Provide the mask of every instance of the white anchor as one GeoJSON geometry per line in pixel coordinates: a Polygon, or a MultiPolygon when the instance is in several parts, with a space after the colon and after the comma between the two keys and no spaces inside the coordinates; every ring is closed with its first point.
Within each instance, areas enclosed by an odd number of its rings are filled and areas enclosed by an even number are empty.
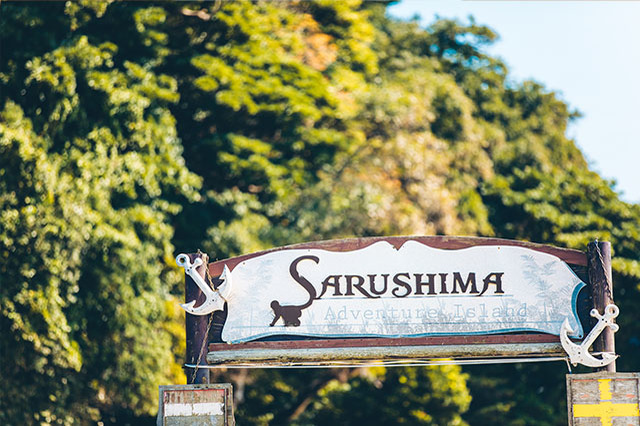
{"type": "Polygon", "coordinates": [[[199,307],[194,307],[196,302],[195,300],[179,305],[187,312],[194,315],[206,315],[218,310],[223,310],[231,285],[231,275],[229,270],[225,264],[221,278],[224,282],[215,290],[210,287],[195,269],[203,263],[202,258],[196,258],[192,264],[187,254],[179,254],[176,258],[177,265],[184,268],[186,274],[190,276],[205,295],[205,300],[199,307]]]}
{"type": "Polygon", "coordinates": [[[574,344],[567,335],[574,332],[569,325],[568,319],[565,319],[560,330],[560,338],[562,346],[569,356],[570,361],[575,367],[578,363],[590,367],[603,367],[613,362],[619,356],[615,354],[604,352],[600,354],[602,358],[597,358],[590,354],[588,350],[596,339],[606,327],[610,327],[614,333],[618,331],[619,326],[612,321],[619,315],[619,308],[613,304],[608,304],[604,310],[604,315],[600,315],[596,308],[590,311],[591,316],[598,319],[597,323],[589,333],[583,342],[580,345],[574,344]]]}

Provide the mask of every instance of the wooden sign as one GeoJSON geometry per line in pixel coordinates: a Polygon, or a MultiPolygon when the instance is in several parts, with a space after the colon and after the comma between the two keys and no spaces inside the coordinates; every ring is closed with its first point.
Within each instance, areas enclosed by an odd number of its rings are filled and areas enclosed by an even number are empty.
{"type": "MultiPolygon", "coordinates": [[[[198,324],[204,337],[210,325],[208,363],[227,366],[264,365],[339,365],[383,360],[387,362],[435,359],[561,359],[566,356],[558,336],[564,319],[569,322],[571,338],[580,338],[589,320],[589,293],[581,290],[588,281],[586,252],[511,240],[486,238],[431,236],[427,237],[376,237],[306,243],[236,257],[207,264],[205,255],[179,255],[176,262],[186,270],[188,289],[200,289],[200,293],[190,293],[183,307],[188,311],[187,320],[198,324]],[[207,265],[207,281],[204,270],[199,265],[207,265]]],[[[198,344],[193,352],[194,360],[200,352],[198,344]]]]}
{"type": "Polygon", "coordinates": [[[398,248],[385,241],[376,242],[362,249],[340,252],[317,249],[287,249],[261,255],[243,261],[223,272],[224,283],[218,288],[228,305],[228,314],[222,332],[222,340],[228,343],[238,343],[276,335],[289,335],[332,338],[341,337],[417,337],[443,335],[467,335],[531,331],[559,335],[561,325],[566,318],[576,338],[584,335],[574,306],[577,294],[584,284],[563,261],[553,255],[525,248],[499,245],[474,247],[458,250],[446,250],[430,247],[418,241],[408,240],[398,248]]]}
{"type": "Polygon", "coordinates": [[[567,374],[567,387],[569,422],[569,426],[595,426],[640,425],[640,397],[639,393],[640,385],[640,373],[615,373],[604,372],[591,374],[567,374]]]}
{"type": "Polygon", "coordinates": [[[235,425],[233,414],[232,389],[231,384],[202,384],[198,385],[182,385],[160,386],[159,409],[157,421],[157,426],[184,426],[193,425],[222,426],[231,426],[235,425]]]}

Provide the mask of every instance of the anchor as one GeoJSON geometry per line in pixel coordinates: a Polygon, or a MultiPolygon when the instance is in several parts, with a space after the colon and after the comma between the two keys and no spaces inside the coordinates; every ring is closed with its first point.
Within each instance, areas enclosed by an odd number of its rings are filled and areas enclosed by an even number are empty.
{"type": "Polygon", "coordinates": [[[231,285],[231,277],[229,269],[224,265],[223,273],[220,277],[224,282],[216,290],[210,287],[196,270],[198,266],[202,265],[202,258],[196,258],[192,264],[187,254],[179,254],[176,258],[177,265],[185,269],[185,273],[193,279],[205,296],[205,300],[200,306],[194,307],[196,302],[195,300],[179,305],[187,312],[194,315],[206,315],[218,310],[223,310],[231,285]]]}
{"type": "Polygon", "coordinates": [[[578,363],[590,367],[603,367],[613,362],[619,356],[615,354],[604,352],[600,354],[601,358],[594,357],[588,350],[589,348],[606,327],[610,327],[614,333],[618,331],[619,326],[612,321],[619,315],[619,309],[616,305],[610,304],[604,308],[604,315],[600,315],[596,308],[590,311],[591,316],[598,319],[597,323],[589,333],[583,342],[580,345],[574,344],[567,335],[574,332],[569,325],[568,319],[565,318],[560,331],[560,338],[562,346],[569,356],[570,361],[575,367],[578,363]]]}

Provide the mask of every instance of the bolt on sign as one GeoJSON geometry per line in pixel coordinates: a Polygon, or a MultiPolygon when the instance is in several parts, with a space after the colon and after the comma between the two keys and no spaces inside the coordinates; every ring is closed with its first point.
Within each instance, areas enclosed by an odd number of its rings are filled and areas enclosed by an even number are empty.
{"type": "Polygon", "coordinates": [[[209,364],[260,364],[291,365],[297,361],[342,360],[418,359],[450,358],[565,357],[559,336],[581,339],[588,322],[587,292],[581,291],[588,281],[586,252],[504,239],[432,236],[428,237],[378,237],[299,244],[210,263],[205,268],[211,282],[205,281],[203,272],[195,271],[204,261],[196,255],[178,254],[176,261],[199,288],[204,299],[186,301],[182,306],[191,315],[213,315],[211,341],[206,359],[209,364]]]}
{"type": "Polygon", "coordinates": [[[232,395],[232,384],[202,384],[200,385],[175,385],[159,387],[159,410],[157,420],[157,426],[188,426],[192,425],[217,426],[234,426],[235,422],[233,414],[232,395]]]}
{"type": "Polygon", "coordinates": [[[568,418],[570,426],[595,426],[640,425],[640,373],[602,373],[567,375],[568,418]]]}

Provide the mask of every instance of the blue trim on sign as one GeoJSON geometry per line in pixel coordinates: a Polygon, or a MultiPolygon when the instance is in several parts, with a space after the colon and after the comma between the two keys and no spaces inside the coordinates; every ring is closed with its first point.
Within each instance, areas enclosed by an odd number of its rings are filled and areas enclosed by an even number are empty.
{"type": "MultiPolygon", "coordinates": [[[[359,338],[363,337],[380,338],[404,338],[419,337],[442,336],[487,335],[498,334],[508,332],[539,332],[559,336],[559,333],[551,333],[547,330],[543,330],[534,328],[507,328],[496,330],[458,333],[446,332],[435,332],[415,334],[397,334],[393,335],[383,334],[325,334],[303,333],[291,333],[281,332],[265,333],[231,342],[224,342],[231,344],[243,343],[266,337],[278,335],[287,336],[313,337],[336,338],[359,338]]],[[[572,335],[571,337],[581,338],[581,335],[572,335]]],[[[557,323],[561,325],[562,321],[555,321],[557,323]]],[[[580,333],[582,333],[582,329],[580,325],[580,333]]],[[[580,289],[587,284],[580,282],[584,285],[580,289]]]]}
{"type": "Polygon", "coordinates": [[[577,299],[579,292],[588,285],[582,281],[568,265],[567,266],[568,268],[575,277],[581,281],[574,289],[572,296],[572,311],[578,327],[578,329],[575,334],[570,337],[582,338],[584,335],[584,330],[580,321],[577,311],[577,299]]]}

